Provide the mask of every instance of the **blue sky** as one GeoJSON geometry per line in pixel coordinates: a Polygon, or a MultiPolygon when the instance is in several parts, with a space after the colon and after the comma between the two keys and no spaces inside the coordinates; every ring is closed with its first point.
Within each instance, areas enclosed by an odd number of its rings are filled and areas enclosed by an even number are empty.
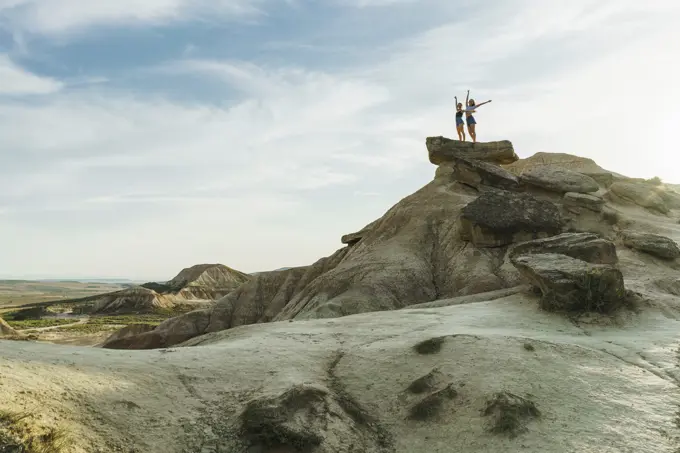
{"type": "Polygon", "coordinates": [[[633,176],[657,176],[678,183],[676,130],[680,122],[680,29],[680,5],[674,0],[576,0],[556,3],[537,0],[284,0],[98,0],[0,0],[0,275],[20,277],[124,277],[167,280],[186,265],[217,261],[248,272],[310,263],[338,248],[340,235],[358,230],[433,178],[434,168],[427,160],[424,142],[428,135],[455,136],[452,98],[470,88],[476,100],[494,99],[477,115],[479,141],[509,139],[523,158],[539,151],[564,152],[591,157],[604,167],[633,176]]]}

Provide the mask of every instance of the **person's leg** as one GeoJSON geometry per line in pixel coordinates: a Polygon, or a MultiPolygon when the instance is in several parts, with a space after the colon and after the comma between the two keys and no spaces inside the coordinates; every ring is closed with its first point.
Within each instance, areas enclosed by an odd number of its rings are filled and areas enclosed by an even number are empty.
{"type": "Polygon", "coordinates": [[[460,141],[465,141],[465,134],[464,129],[462,124],[457,124],[457,129],[458,137],[460,141]]]}
{"type": "Polygon", "coordinates": [[[476,123],[474,123],[469,125],[469,130],[471,138],[472,136],[473,142],[474,143],[476,143],[476,133],[475,126],[476,128],[476,123]]]}

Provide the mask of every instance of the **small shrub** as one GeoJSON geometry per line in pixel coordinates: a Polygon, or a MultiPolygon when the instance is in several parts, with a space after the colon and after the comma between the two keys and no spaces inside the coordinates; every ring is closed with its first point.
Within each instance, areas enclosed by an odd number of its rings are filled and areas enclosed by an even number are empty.
{"type": "Polygon", "coordinates": [[[414,346],[414,350],[419,354],[424,354],[422,355],[438,353],[441,349],[445,341],[445,337],[436,337],[426,340],[422,341],[414,346]]]}
{"type": "Polygon", "coordinates": [[[528,351],[535,351],[535,347],[530,343],[526,342],[523,345],[524,349],[528,351]]]}
{"type": "Polygon", "coordinates": [[[507,392],[495,393],[488,401],[482,412],[483,416],[491,416],[493,419],[489,427],[490,432],[498,434],[505,434],[515,438],[520,433],[526,431],[525,423],[530,419],[540,417],[540,412],[532,401],[507,392]]]}
{"type": "Polygon", "coordinates": [[[4,410],[0,410],[0,438],[5,438],[4,442],[11,442],[20,447],[23,453],[66,453],[71,451],[72,441],[70,434],[65,429],[55,426],[48,426],[36,420],[36,415],[26,412],[21,413],[13,411],[4,410]]]}

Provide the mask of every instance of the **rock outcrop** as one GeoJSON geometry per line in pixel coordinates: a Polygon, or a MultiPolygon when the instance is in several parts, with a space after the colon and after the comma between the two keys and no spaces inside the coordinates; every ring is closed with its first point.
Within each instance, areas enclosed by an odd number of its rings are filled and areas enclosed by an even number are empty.
{"type": "MultiPolygon", "coordinates": [[[[490,292],[496,292],[521,285],[523,277],[510,259],[555,253],[584,265],[571,264],[554,272],[570,273],[574,278],[596,265],[613,264],[618,260],[611,239],[617,235],[619,215],[605,215],[605,211],[617,213],[617,202],[590,195],[567,192],[563,198],[534,185],[525,185],[517,193],[516,179],[493,162],[511,162],[516,158],[509,142],[473,144],[436,137],[427,140],[430,159],[440,164],[433,180],[415,193],[401,200],[381,217],[355,232],[344,236],[341,241],[347,245],[312,265],[259,274],[216,302],[214,306],[171,319],[151,331],[118,339],[109,347],[138,349],[171,346],[198,336],[246,325],[274,321],[340,317],[360,313],[399,309],[490,292]],[[583,234],[560,235],[566,230],[583,234]],[[602,212],[597,212],[597,205],[602,205],[602,212]]],[[[541,156],[506,165],[515,174],[529,168],[527,163],[552,165],[550,156],[541,156]]],[[[578,164],[566,168],[577,172],[608,173],[587,159],[576,160],[578,164]]],[[[549,268],[547,260],[534,270],[537,276],[545,275],[549,268]]],[[[577,303],[572,300],[558,301],[564,306],[577,303]]],[[[566,160],[558,157],[561,169],[566,160]]],[[[616,306],[617,300],[612,300],[608,307],[616,306]]],[[[608,270],[604,278],[611,278],[608,270]]]]}
{"type": "Polygon", "coordinates": [[[613,194],[615,199],[617,197],[626,201],[662,214],[668,214],[669,208],[662,197],[659,193],[660,191],[653,186],[639,183],[623,182],[619,181],[612,184],[609,188],[609,194],[613,194]]]}
{"type": "Polygon", "coordinates": [[[610,313],[624,306],[626,295],[622,272],[614,266],[593,264],[561,254],[550,254],[523,255],[512,258],[513,263],[524,277],[534,285],[539,288],[542,294],[541,308],[551,311],[592,312],[610,313]]]}
{"type": "Polygon", "coordinates": [[[464,158],[473,159],[500,164],[509,164],[519,160],[510,141],[502,141],[483,143],[475,143],[458,141],[439,136],[426,138],[426,145],[429,155],[430,162],[437,165],[447,162],[451,162],[456,158],[464,158]]]}
{"type": "Polygon", "coordinates": [[[523,255],[544,254],[560,254],[569,256],[573,258],[595,264],[608,264],[613,265],[617,263],[618,259],[615,244],[592,233],[564,233],[559,235],[543,239],[524,242],[510,247],[508,255],[511,260],[516,257],[523,255]]]}
{"type": "Polygon", "coordinates": [[[556,205],[546,200],[540,200],[530,195],[505,191],[484,192],[475,200],[463,208],[461,212],[461,236],[464,240],[472,242],[476,247],[497,247],[519,242],[551,236],[559,233],[562,227],[560,214],[556,205]]]}
{"type": "Polygon", "coordinates": [[[669,238],[660,235],[648,233],[643,233],[631,231],[622,232],[624,245],[631,248],[656,256],[660,258],[672,260],[680,257],[680,248],[676,242],[669,238]]]}
{"type": "Polygon", "coordinates": [[[0,319],[0,337],[16,336],[18,333],[1,318],[0,319]]]}
{"type": "Polygon", "coordinates": [[[486,186],[498,188],[511,191],[518,191],[522,190],[519,179],[509,172],[498,166],[479,160],[458,157],[454,157],[451,164],[452,170],[450,174],[453,180],[463,183],[478,189],[482,186],[486,186]]]}
{"type": "Polygon", "coordinates": [[[565,207],[576,208],[584,208],[594,212],[601,212],[605,202],[602,198],[594,195],[581,193],[569,192],[564,195],[563,203],[565,207]]]}
{"type": "Polygon", "coordinates": [[[533,185],[549,191],[553,191],[563,194],[568,192],[585,193],[597,192],[600,188],[597,182],[593,178],[570,170],[552,166],[543,166],[526,169],[520,174],[519,178],[523,183],[533,185]]]}
{"type": "Polygon", "coordinates": [[[606,170],[595,163],[592,159],[565,153],[558,153],[538,152],[528,158],[520,159],[513,163],[504,165],[505,169],[518,176],[523,172],[526,171],[548,167],[549,168],[557,167],[593,177],[594,180],[603,177],[595,175],[608,175],[604,177],[613,180],[615,174],[606,170]]]}

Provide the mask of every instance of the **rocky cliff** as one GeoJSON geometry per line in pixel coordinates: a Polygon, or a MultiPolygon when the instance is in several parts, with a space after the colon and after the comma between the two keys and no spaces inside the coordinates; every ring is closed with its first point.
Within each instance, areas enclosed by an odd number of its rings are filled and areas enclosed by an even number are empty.
{"type": "Polygon", "coordinates": [[[106,346],[118,348],[151,348],[169,346],[203,334],[245,325],[273,321],[337,317],[360,313],[399,309],[417,304],[504,289],[519,285],[528,280],[528,264],[509,261],[507,254],[510,247],[521,242],[549,237],[568,232],[586,232],[622,245],[621,228],[630,223],[640,209],[650,214],[667,216],[677,205],[677,193],[607,172],[590,160],[562,154],[552,156],[544,153],[519,161],[510,141],[470,144],[439,137],[426,139],[429,160],[437,164],[434,180],[415,193],[400,201],[374,222],[340,238],[347,246],[310,266],[260,274],[217,302],[215,307],[168,320],[153,331],[119,340],[106,346]],[[651,193],[656,196],[653,202],[648,201],[651,193]]]}

